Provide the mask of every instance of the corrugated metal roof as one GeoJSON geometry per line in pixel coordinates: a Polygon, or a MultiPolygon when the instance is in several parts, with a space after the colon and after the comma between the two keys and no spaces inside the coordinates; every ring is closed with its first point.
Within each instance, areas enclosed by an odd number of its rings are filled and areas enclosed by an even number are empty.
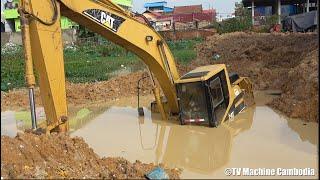
{"type": "Polygon", "coordinates": [[[189,6],[175,6],[173,12],[175,14],[186,14],[197,13],[201,13],[202,11],[202,5],[191,5],[189,6]]]}

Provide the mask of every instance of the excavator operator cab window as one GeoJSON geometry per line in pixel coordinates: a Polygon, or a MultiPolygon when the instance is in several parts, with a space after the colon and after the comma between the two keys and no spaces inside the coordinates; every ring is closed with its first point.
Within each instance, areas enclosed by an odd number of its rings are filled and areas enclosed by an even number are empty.
{"type": "Polygon", "coordinates": [[[229,95],[228,88],[225,71],[223,70],[212,77],[206,81],[207,90],[208,94],[209,107],[209,116],[211,121],[209,121],[209,125],[212,126],[217,126],[222,121],[224,116],[226,112],[227,107],[229,103],[229,95]]]}
{"type": "Polygon", "coordinates": [[[214,108],[215,108],[222,103],[224,99],[223,94],[222,88],[220,80],[220,78],[218,77],[216,78],[210,82],[210,91],[209,91],[211,95],[212,104],[214,108]]]}
{"type": "Polygon", "coordinates": [[[206,98],[204,86],[202,82],[193,82],[191,83],[179,84],[177,88],[178,88],[179,99],[180,109],[180,119],[182,124],[186,123],[184,122],[208,121],[208,115],[206,98]]]}
{"type": "MultiPolygon", "coordinates": [[[[177,93],[179,98],[180,116],[180,121],[182,125],[188,122],[207,122],[211,126],[216,127],[222,121],[226,111],[229,102],[229,98],[227,82],[226,78],[225,71],[221,71],[205,81],[191,82],[189,83],[177,84],[177,93]]],[[[182,78],[186,79],[190,78],[194,78],[194,74],[188,74],[182,77],[182,78]]],[[[207,73],[198,72],[196,75],[201,76],[207,73]]]]}

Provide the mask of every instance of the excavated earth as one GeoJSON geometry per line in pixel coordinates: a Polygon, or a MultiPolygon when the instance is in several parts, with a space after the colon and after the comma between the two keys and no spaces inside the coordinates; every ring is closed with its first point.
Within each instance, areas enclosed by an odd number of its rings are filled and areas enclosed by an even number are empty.
{"type": "Polygon", "coordinates": [[[65,134],[37,135],[30,133],[22,133],[13,138],[6,136],[1,136],[1,176],[6,179],[19,179],[23,178],[29,179],[33,178],[42,179],[46,178],[55,179],[65,178],[82,179],[86,178],[95,179],[140,179],[145,178],[145,174],[149,172],[158,166],[164,168],[170,179],[178,179],[181,172],[179,169],[167,169],[162,164],[156,165],[151,163],[149,164],[142,163],[139,161],[132,163],[123,158],[117,157],[100,158],[84,141],[82,138],[72,138],[65,134]]]}
{"type": "MultiPolygon", "coordinates": [[[[124,97],[131,97],[137,95],[137,81],[141,78],[147,76],[148,73],[144,72],[137,72],[127,75],[118,76],[113,78],[108,81],[104,81],[91,83],[86,83],[76,84],[67,82],[66,87],[66,91],[68,104],[75,105],[83,105],[93,103],[103,103],[111,100],[115,100],[124,97]]],[[[26,108],[29,106],[28,93],[26,89],[18,89],[7,92],[1,92],[1,107],[2,111],[6,110],[11,109],[15,110],[21,108],[26,108]]],[[[151,84],[148,78],[142,80],[140,85],[141,89],[139,90],[141,95],[144,95],[152,93],[151,88],[151,84]]],[[[35,91],[36,97],[36,103],[38,106],[41,105],[41,100],[39,90],[37,87],[35,91]]]]}
{"type": "Polygon", "coordinates": [[[313,33],[283,33],[269,34],[236,32],[222,35],[208,37],[205,42],[197,46],[198,58],[187,70],[200,65],[223,63],[226,64],[229,72],[235,72],[242,76],[250,77],[254,85],[254,90],[282,90],[281,96],[272,101],[269,105],[274,108],[284,113],[288,116],[294,118],[299,118],[308,121],[314,121],[318,122],[318,110],[319,106],[318,95],[319,86],[318,79],[318,58],[319,60],[318,49],[317,34],[313,33]]]}

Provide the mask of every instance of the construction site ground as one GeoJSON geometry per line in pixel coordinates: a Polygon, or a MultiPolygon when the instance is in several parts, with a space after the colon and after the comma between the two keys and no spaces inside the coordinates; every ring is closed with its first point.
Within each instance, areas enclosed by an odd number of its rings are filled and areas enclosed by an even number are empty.
{"type": "MultiPolygon", "coordinates": [[[[235,72],[242,76],[248,76],[253,83],[257,99],[262,99],[258,92],[262,90],[277,90],[277,96],[266,103],[277,112],[289,117],[288,121],[289,127],[291,118],[295,118],[291,123],[296,124],[300,121],[305,122],[318,122],[318,110],[319,106],[318,97],[318,50],[317,33],[287,33],[266,34],[237,32],[209,37],[202,43],[197,45],[197,58],[187,65],[178,65],[181,75],[196,67],[203,65],[225,63],[229,72],[235,72]]],[[[60,177],[78,178],[89,177],[99,178],[103,177],[110,178],[140,178],[157,164],[145,164],[140,162],[129,161],[122,158],[100,158],[81,138],[71,137],[64,135],[53,135],[49,136],[24,133],[14,137],[1,136],[1,173],[6,177],[18,178],[25,177],[29,178],[36,177],[40,178],[47,177],[55,178],[60,177]]],[[[115,103],[135,107],[137,91],[137,81],[142,77],[147,76],[146,72],[141,71],[115,77],[110,80],[92,83],[73,84],[67,82],[67,99],[69,106],[80,107],[96,106],[115,103]],[[135,100],[124,101],[123,98],[130,98],[135,100]]],[[[11,110],[20,111],[28,108],[29,103],[26,89],[15,89],[8,92],[1,92],[1,111],[11,110]]],[[[147,100],[152,99],[151,85],[148,79],[144,79],[140,91],[143,97],[148,97],[147,100]]],[[[180,178],[180,168],[165,169],[171,178],[180,178]]],[[[36,89],[36,100],[37,106],[41,106],[41,101],[39,95],[39,89],[36,89]]],[[[316,144],[313,134],[306,139],[312,144],[316,144]]],[[[297,133],[305,138],[305,133],[297,133]]],[[[103,146],[108,150],[108,143],[103,146]]],[[[150,102],[144,101],[145,106],[150,102]]]]}

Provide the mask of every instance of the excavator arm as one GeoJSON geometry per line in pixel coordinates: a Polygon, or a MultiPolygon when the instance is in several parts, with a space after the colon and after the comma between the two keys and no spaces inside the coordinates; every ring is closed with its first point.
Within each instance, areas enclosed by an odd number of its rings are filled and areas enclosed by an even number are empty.
{"type": "MultiPolygon", "coordinates": [[[[179,79],[179,76],[173,56],[164,40],[153,28],[136,20],[131,13],[123,9],[109,0],[44,0],[40,2],[37,0],[21,0],[19,9],[21,17],[21,21],[26,65],[26,79],[28,87],[30,90],[30,98],[33,99],[33,88],[35,85],[35,79],[33,73],[33,63],[39,76],[39,84],[41,96],[47,119],[47,130],[68,131],[67,114],[67,108],[64,65],[63,54],[63,47],[60,23],[61,14],[79,24],[134,53],[146,64],[150,72],[150,76],[154,75],[167,99],[171,113],[178,113],[179,109],[174,82],[179,79]]],[[[35,112],[34,108],[31,108],[33,113],[35,112]]],[[[156,93],[159,97],[159,92],[156,93]]]]}

